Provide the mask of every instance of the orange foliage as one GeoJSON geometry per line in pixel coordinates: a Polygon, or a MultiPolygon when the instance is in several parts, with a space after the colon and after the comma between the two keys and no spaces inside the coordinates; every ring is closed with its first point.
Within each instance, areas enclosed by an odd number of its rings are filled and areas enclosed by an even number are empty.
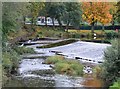
{"type": "Polygon", "coordinates": [[[86,21],[90,24],[92,24],[92,23],[97,21],[105,25],[106,24],[110,23],[112,19],[112,15],[110,14],[111,4],[110,6],[109,2],[83,2],[82,4],[83,16],[82,16],[85,21],[86,21]]]}

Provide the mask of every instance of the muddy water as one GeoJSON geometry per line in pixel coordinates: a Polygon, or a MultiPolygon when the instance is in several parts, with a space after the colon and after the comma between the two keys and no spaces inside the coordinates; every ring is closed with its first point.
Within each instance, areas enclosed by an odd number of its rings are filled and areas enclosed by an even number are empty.
{"type": "MultiPolygon", "coordinates": [[[[103,82],[101,81],[103,80],[98,79],[93,77],[92,75],[88,74],[83,77],[75,77],[64,75],[56,74],[54,70],[49,66],[51,65],[43,64],[43,63],[46,59],[46,57],[56,55],[55,53],[50,52],[50,50],[48,49],[38,49],[35,47],[40,45],[38,44],[34,45],[30,45],[25,47],[35,48],[33,49],[37,52],[39,52],[37,54],[25,55],[24,56],[22,60],[21,59],[18,71],[18,75],[13,77],[13,79],[12,79],[5,84],[5,86],[18,87],[101,87],[103,82]]],[[[84,62],[83,65],[91,66],[91,63],[88,63],[84,62]]],[[[93,64],[94,66],[99,64],[93,64]]],[[[87,42],[86,44],[88,45],[87,42]]],[[[68,56],[70,56],[69,54],[68,56]]],[[[74,47],[75,49],[75,46],[74,47]]]]}
{"type": "Polygon", "coordinates": [[[102,80],[95,77],[91,74],[88,74],[83,76],[84,78],[84,80],[83,85],[86,87],[103,87],[103,81],[102,80]]]}

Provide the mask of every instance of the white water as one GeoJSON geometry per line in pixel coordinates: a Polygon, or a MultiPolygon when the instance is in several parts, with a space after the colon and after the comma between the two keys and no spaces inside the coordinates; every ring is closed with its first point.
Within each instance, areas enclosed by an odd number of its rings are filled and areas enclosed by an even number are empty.
{"type": "Polygon", "coordinates": [[[41,59],[23,59],[21,62],[20,67],[19,65],[20,69],[19,67],[19,72],[20,74],[24,74],[30,71],[41,70],[47,70],[52,69],[49,65],[45,64],[42,64],[43,60],[41,59]]]}
{"type": "Polygon", "coordinates": [[[111,45],[107,44],[105,44],[97,43],[89,42],[77,41],[79,42],[72,43],[67,45],[50,48],[41,49],[37,49],[36,47],[35,51],[38,52],[43,52],[43,50],[49,54],[49,51],[53,51],[62,52],[58,54],[64,55],[68,58],[76,59],[74,58],[76,57],[83,58],[79,61],[87,62],[96,63],[105,61],[103,60],[104,54],[104,52],[107,47],[111,45]],[[86,60],[83,59],[88,59],[86,60]],[[89,61],[90,60],[92,61],[89,61]]]}
{"type": "MultiPolygon", "coordinates": [[[[98,63],[98,61],[103,61],[103,57],[104,51],[106,48],[106,47],[111,46],[107,44],[103,44],[97,43],[89,42],[77,41],[79,42],[72,43],[67,45],[61,46],[51,48],[39,49],[35,47],[41,45],[41,44],[32,45],[30,46],[26,46],[29,47],[34,48],[34,50],[38,53],[45,53],[43,54],[38,54],[24,55],[25,57],[29,57],[46,56],[50,56],[55,55],[55,53],[51,53],[50,51],[54,51],[63,52],[60,54],[65,55],[67,55],[64,57],[75,59],[75,57],[79,57],[85,59],[90,59],[87,61],[88,60],[84,60],[80,59],[80,61],[87,62],[94,62],[92,61],[88,61],[91,60],[95,60],[94,64],[95,63],[98,63]]],[[[49,66],[51,65],[43,64],[41,63],[44,62],[45,59],[43,58],[36,58],[34,59],[24,59],[22,60],[20,65],[19,67],[19,71],[21,75],[19,75],[23,78],[37,78],[39,80],[41,79],[46,80],[50,80],[55,82],[55,86],[58,87],[83,87],[82,82],[84,82],[84,79],[80,77],[74,78],[69,76],[63,75],[50,75],[48,74],[44,76],[44,73],[43,75],[33,74],[30,72],[35,71],[45,70],[49,70],[53,69],[49,66]]]]}

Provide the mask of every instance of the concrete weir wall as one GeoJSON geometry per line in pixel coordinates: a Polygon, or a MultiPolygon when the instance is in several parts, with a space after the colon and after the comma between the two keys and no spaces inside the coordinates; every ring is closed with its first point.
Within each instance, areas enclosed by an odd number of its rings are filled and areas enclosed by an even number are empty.
{"type": "Polygon", "coordinates": [[[101,63],[105,60],[103,60],[104,54],[105,49],[109,46],[110,46],[109,44],[95,43],[91,42],[77,41],[79,42],[72,43],[67,45],[61,46],[50,48],[44,49],[46,50],[59,52],[61,52],[57,54],[59,55],[63,55],[68,58],[78,59],[79,60],[87,62],[100,63],[101,63]]]}

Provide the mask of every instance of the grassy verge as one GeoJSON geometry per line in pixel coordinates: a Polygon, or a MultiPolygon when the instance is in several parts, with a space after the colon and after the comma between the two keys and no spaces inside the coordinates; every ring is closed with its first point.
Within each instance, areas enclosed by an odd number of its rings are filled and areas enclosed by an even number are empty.
{"type": "MultiPolygon", "coordinates": [[[[79,37],[77,38],[84,37],[91,37],[91,30],[79,30],[71,29],[67,31],[73,36],[71,37],[79,37]]],[[[104,32],[101,30],[94,30],[94,33],[96,33],[96,36],[99,37],[106,37],[110,38],[113,37],[117,37],[118,35],[118,33],[114,30],[104,30],[104,32]]]]}
{"type": "Polygon", "coordinates": [[[46,61],[45,62],[45,63],[50,64],[54,64],[55,65],[54,69],[55,68],[56,73],[69,75],[72,76],[82,76],[83,72],[83,68],[82,64],[78,63],[80,62],[76,60],[67,60],[63,57],[59,56],[51,56],[53,57],[48,57],[46,61]]]}
{"type": "Polygon", "coordinates": [[[60,46],[72,43],[78,41],[74,39],[67,39],[69,40],[65,40],[58,42],[54,43],[42,46],[38,46],[37,48],[48,48],[60,46]]]}

